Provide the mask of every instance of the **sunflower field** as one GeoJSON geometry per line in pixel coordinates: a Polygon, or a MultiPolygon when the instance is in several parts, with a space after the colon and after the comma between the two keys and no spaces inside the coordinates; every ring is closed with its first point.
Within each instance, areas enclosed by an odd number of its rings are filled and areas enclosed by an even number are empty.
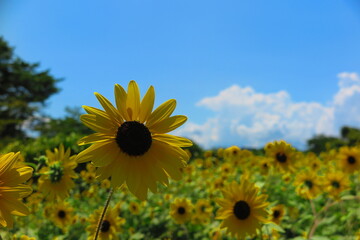
{"type": "Polygon", "coordinates": [[[1,148],[0,163],[0,239],[82,240],[89,239],[191,239],[195,240],[218,239],[360,239],[360,146],[358,142],[338,147],[328,146],[326,150],[316,153],[309,151],[299,151],[283,140],[270,141],[261,149],[254,150],[231,146],[216,149],[204,150],[188,139],[168,134],[186,122],[187,116],[172,114],[176,106],[176,100],[170,99],[154,109],[155,90],[151,86],[141,99],[137,83],[131,80],[126,91],[121,85],[115,85],[115,99],[113,103],[99,93],[95,94],[103,109],[84,105],[85,114],[81,115],[80,121],[93,132],[85,136],[74,132],[65,136],[49,138],[39,137],[30,142],[15,141],[1,148]]]}

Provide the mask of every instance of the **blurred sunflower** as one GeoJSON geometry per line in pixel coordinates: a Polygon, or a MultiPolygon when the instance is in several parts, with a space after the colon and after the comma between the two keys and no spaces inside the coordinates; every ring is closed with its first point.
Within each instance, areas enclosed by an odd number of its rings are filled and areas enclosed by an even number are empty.
{"type": "Polygon", "coordinates": [[[69,195],[69,191],[74,185],[73,178],[78,178],[74,170],[78,164],[74,160],[76,155],[70,156],[70,151],[69,147],[65,152],[64,146],[61,144],[59,148],[55,148],[53,153],[47,149],[46,154],[48,161],[48,166],[41,169],[40,173],[42,174],[39,179],[39,191],[43,193],[49,200],[60,200],[65,199],[69,195]]]}
{"type": "Polygon", "coordinates": [[[314,173],[313,171],[303,170],[303,171],[297,174],[294,181],[294,185],[296,188],[296,193],[300,196],[307,199],[312,199],[317,197],[322,191],[322,185],[321,178],[314,173]]]}
{"type": "Polygon", "coordinates": [[[195,210],[195,215],[199,217],[198,218],[204,222],[210,222],[212,216],[212,212],[213,208],[208,200],[204,199],[199,199],[196,203],[194,208],[195,210]]]}
{"type": "Polygon", "coordinates": [[[176,198],[172,204],[171,202],[170,210],[170,214],[176,223],[181,224],[182,224],[190,220],[192,216],[192,211],[193,207],[191,203],[188,199],[182,198],[183,199],[176,198]]]}
{"type": "Polygon", "coordinates": [[[340,148],[338,156],[339,162],[340,167],[346,172],[349,173],[353,173],[356,171],[360,170],[360,148],[358,147],[349,147],[345,146],[340,148]]]}
{"type": "MultiPolygon", "coordinates": [[[[117,234],[121,232],[121,226],[125,223],[125,219],[119,217],[118,214],[118,209],[112,208],[114,209],[109,208],[106,213],[101,223],[98,238],[100,240],[115,240],[120,239],[117,234]]],[[[88,221],[90,225],[86,229],[89,235],[87,240],[93,240],[95,235],[94,231],[97,227],[100,217],[102,213],[102,209],[98,209],[90,216],[88,221]]]]}
{"type": "Polygon", "coordinates": [[[340,193],[350,188],[350,182],[348,176],[348,175],[343,174],[345,173],[339,171],[335,172],[334,171],[330,171],[325,175],[324,182],[324,187],[326,192],[329,193],[330,197],[337,199],[339,198],[340,193]]]}
{"type": "Polygon", "coordinates": [[[3,227],[7,227],[12,228],[13,224],[13,220],[11,215],[21,216],[25,216],[29,214],[29,210],[22,202],[22,198],[28,196],[32,191],[31,187],[23,184],[22,183],[26,182],[32,175],[33,169],[22,164],[17,164],[20,154],[20,152],[15,153],[11,152],[6,154],[0,154],[0,197],[0,223],[3,227]]]}
{"type": "Polygon", "coordinates": [[[268,143],[265,147],[265,151],[267,156],[271,158],[274,162],[276,166],[282,170],[291,172],[295,170],[294,168],[296,157],[296,153],[294,148],[289,144],[284,141],[273,141],[275,142],[268,143]]]}
{"type": "Polygon", "coordinates": [[[285,214],[285,209],[284,205],[280,204],[280,205],[275,206],[271,208],[270,213],[270,221],[275,223],[279,225],[281,221],[285,214]]]}
{"type": "Polygon", "coordinates": [[[239,164],[240,159],[241,149],[239,147],[235,146],[233,146],[226,148],[224,151],[224,158],[229,161],[235,166],[239,164]]]}
{"type": "Polygon", "coordinates": [[[66,231],[68,227],[72,225],[74,218],[73,209],[67,202],[63,202],[49,207],[51,208],[47,210],[49,215],[50,220],[58,227],[62,229],[64,231],[66,231]]]}
{"type": "Polygon", "coordinates": [[[267,196],[263,194],[258,195],[260,189],[252,183],[242,178],[240,185],[233,181],[222,190],[224,198],[215,200],[221,207],[217,212],[217,219],[223,220],[220,227],[223,228],[227,228],[227,232],[239,239],[244,239],[248,235],[255,235],[257,229],[261,228],[261,223],[265,223],[268,222],[268,213],[266,209],[269,203],[266,200],[267,196]]]}
{"type": "Polygon", "coordinates": [[[90,161],[97,167],[97,175],[101,181],[111,176],[111,184],[115,187],[120,186],[125,183],[130,191],[141,200],[146,200],[148,189],[157,193],[156,181],[168,186],[168,176],[176,180],[182,179],[180,168],[185,166],[190,156],[180,147],[187,147],[192,146],[192,142],[185,138],[166,134],[182,125],[187,120],[187,116],[179,115],[170,117],[176,106],[176,101],[172,99],[165,102],[152,112],[155,96],[154,89],[151,85],[141,102],[138,84],[134,81],[130,81],[127,92],[119,85],[115,84],[115,96],[116,108],[104,97],[98,93],[94,93],[105,111],[93,107],[83,106],[87,114],[82,115],[80,119],[86,126],[97,132],[81,139],[78,145],[93,144],[88,148],[81,152],[76,159],[79,163],[90,161]]]}
{"type": "Polygon", "coordinates": [[[135,215],[139,215],[140,211],[140,205],[136,202],[130,202],[129,207],[129,211],[130,209],[131,214],[135,215]]]}

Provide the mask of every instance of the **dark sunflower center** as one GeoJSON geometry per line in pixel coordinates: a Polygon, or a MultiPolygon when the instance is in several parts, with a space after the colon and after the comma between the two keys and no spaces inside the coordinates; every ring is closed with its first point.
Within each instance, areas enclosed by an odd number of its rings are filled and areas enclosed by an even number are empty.
{"type": "Polygon", "coordinates": [[[340,183],[337,181],[332,181],[331,184],[334,188],[340,188],[340,183]]]}
{"type": "Polygon", "coordinates": [[[313,182],[310,180],[306,180],[305,183],[305,184],[310,190],[313,186],[313,182]]]}
{"type": "Polygon", "coordinates": [[[356,161],[355,157],[351,156],[350,155],[347,159],[348,163],[350,164],[354,164],[356,161]]]}
{"type": "Polygon", "coordinates": [[[51,182],[54,183],[59,182],[61,179],[63,175],[63,167],[59,164],[52,164],[54,165],[50,166],[50,173],[49,177],[51,182]]]}
{"type": "Polygon", "coordinates": [[[279,210],[275,210],[273,213],[273,217],[276,218],[278,218],[280,215],[280,211],[279,210]]]}
{"type": "Polygon", "coordinates": [[[238,219],[243,220],[247,219],[250,215],[251,210],[250,207],[246,201],[241,200],[241,201],[236,202],[235,207],[234,205],[233,212],[234,214],[238,219]]]}
{"type": "Polygon", "coordinates": [[[122,124],[118,129],[116,137],[116,141],[121,150],[127,154],[131,156],[140,156],[148,151],[152,143],[152,139],[151,134],[148,128],[143,124],[136,121],[127,121],[122,124]]]}
{"type": "Polygon", "coordinates": [[[107,220],[103,220],[101,225],[100,230],[102,232],[108,232],[110,228],[110,224],[111,225],[109,221],[107,220]]]}
{"type": "Polygon", "coordinates": [[[58,211],[58,217],[61,218],[65,218],[66,214],[66,212],[62,210],[58,211]]]}
{"type": "Polygon", "coordinates": [[[200,208],[201,212],[204,213],[206,212],[206,206],[202,205],[200,208]]]}
{"type": "Polygon", "coordinates": [[[266,163],[264,163],[263,166],[264,168],[268,168],[268,164],[266,163]]]}
{"type": "Polygon", "coordinates": [[[287,156],[283,153],[277,153],[276,156],[276,160],[280,162],[281,163],[285,163],[287,160],[287,156]]]}
{"type": "Polygon", "coordinates": [[[179,212],[177,213],[181,215],[185,214],[186,211],[184,207],[179,207],[177,211],[179,212]]]}

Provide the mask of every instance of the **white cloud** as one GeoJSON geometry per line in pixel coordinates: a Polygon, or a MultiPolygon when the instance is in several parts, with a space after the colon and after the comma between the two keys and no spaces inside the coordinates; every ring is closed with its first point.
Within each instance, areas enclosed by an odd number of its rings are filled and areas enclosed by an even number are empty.
{"type": "Polygon", "coordinates": [[[326,105],[315,102],[296,102],[292,101],[290,94],[285,91],[267,94],[256,92],[253,88],[234,85],[219,92],[218,96],[202,98],[196,105],[199,107],[204,107],[213,111],[215,116],[209,118],[202,124],[189,123],[177,131],[177,134],[187,136],[205,147],[236,145],[246,147],[261,147],[270,141],[283,139],[300,148],[304,148],[306,144],[306,140],[317,134],[336,135],[342,125],[360,125],[360,119],[360,96],[360,76],[356,73],[343,72],[338,74],[339,82],[339,89],[330,104],[326,105]]]}

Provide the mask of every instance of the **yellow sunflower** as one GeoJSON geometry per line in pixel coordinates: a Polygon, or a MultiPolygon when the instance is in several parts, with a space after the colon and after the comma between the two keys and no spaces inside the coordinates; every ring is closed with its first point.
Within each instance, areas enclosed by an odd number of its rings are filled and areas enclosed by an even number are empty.
{"type": "Polygon", "coordinates": [[[192,216],[192,211],[193,207],[191,203],[188,199],[183,198],[181,199],[178,198],[174,200],[170,207],[170,214],[176,223],[181,224],[182,224],[190,220],[192,216]]]}
{"type": "MultiPolygon", "coordinates": [[[[118,235],[121,231],[121,226],[125,223],[125,219],[119,217],[118,214],[118,209],[113,208],[111,209],[109,208],[106,213],[101,223],[98,238],[100,240],[115,240],[120,239],[118,235]]],[[[99,222],[100,217],[102,213],[102,209],[98,209],[90,216],[89,221],[90,225],[86,229],[89,235],[88,240],[92,240],[94,239],[95,231],[99,222]]]]}
{"type": "Polygon", "coordinates": [[[57,204],[49,207],[51,208],[47,210],[50,219],[56,226],[60,228],[64,231],[66,231],[69,226],[72,225],[74,218],[73,209],[67,202],[64,202],[57,204]]]}
{"type": "Polygon", "coordinates": [[[211,220],[213,207],[211,205],[209,201],[205,199],[199,199],[196,203],[194,209],[195,209],[195,213],[198,217],[200,219],[204,221],[204,222],[208,222],[211,220]]]}
{"type": "Polygon", "coordinates": [[[279,225],[281,221],[285,214],[285,209],[284,205],[280,204],[280,205],[275,206],[271,208],[270,213],[270,221],[275,223],[279,225]]]}
{"type": "Polygon", "coordinates": [[[215,200],[221,207],[217,213],[217,219],[223,220],[220,227],[223,228],[227,228],[227,232],[239,239],[244,239],[248,235],[255,235],[257,229],[261,228],[261,223],[265,223],[268,222],[268,213],[266,209],[269,203],[266,200],[267,196],[263,194],[258,195],[260,189],[252,183],[244,179],[242,179],[241,183],[232,182],[224,188],[223,193],[224,198],[215,200]]]}
{"type": "Polygon", "coordinates": [[[312,171],[304,170],[303,171],[297,174],[294,181],[294,185],[296,186],[296,193],[300,196],[307,199],[312,199],[317,197],[322,191],[322,182],[320,177],[316,175],[316,173],[312,171]]]}
{"type": "Polygon", "coordinates": [[[165,102],[152,112],[155,96],[154,88],[151,86],[141,101],[139,89],[135,81],[130,81],[127,92],[119,85],[115,84],[115,96],[116,108],[104,97],[98,93],[94,93],[105,111],[93,107],[83,106],[87,114],[82,115],[80,119],[86,126],[97,132],[79,140],[79,145],[92,144],[89,148],[81,152],[76,159],[79,163],[90,161],[97,167],[97,175],[100,180],[110,177],[112,186],[116,187],[126,183],[130,191],[141,200],[146,200],[148,189],[157,193],[156,181],[168,186],[168,176],[176,180],[181,179],[182,174],[180,168],[185,166],[190,156],[180,147],[187,147],[192,146],[192,142],[185,138],[166,134],[182,125],[187,120],[186,116],[178,115],[170,117],[176,106],[176,101],[172,99],[165,102]]]}
{"type": "Polygon", "coordinates": [[[290,172],[294,171],[294,167],[296,158],[296,153],[294,148],[289,144],[284,141],[273,141],[275,142],[268,143],[265,147],[265,149],[266,155],[272,159],[277,167],[284,171],[290,171],[290,172]]]}
{"type": "Polygon", "coordinates": [[[3,227],[7,227],[11,228],[13,225],[13,220],[11,215],[24,216],[28,215],[29,211],[27,207],[22,203],[22,198],[28,196],[32,191],[31,187],[23,184],[21,184],[25,182],[32,176],[33,168],[25,166],[21,164],[17,164],[20,154],[20,152],[15,153],[11,152],[6,154],[0,154],[0,223],[3,227]]]}
{"type": "Polygon", "coordinates": [[[129,209],[132,215],[139,215],[140,211],[140,205],[136,202],[130,202],[129,207],[129,209]]]}
{"type": "Polygon", "coordinates": [[[339,198],[340,193],[350,188],[350,182],[347,174],[346,176],[343,172],[337,171],[338,172],[331,171],[326,174],[324,181],[324,187],[326,192],[329,193],[330,197],[335,198],[335,199],[339,198]]]}
{"type": "Polygon", "coordinates": [[[74,170],[78,164],[74,160],[75,156],[70,156],[70,151],[69,147],[65,152],[64,146],[61,144],[59,148],[55,148],[53,153],[47,149],[46,154],[48,161],[48,166],[43,168],[40,172],[42,173],[39,179],[39,189],[48,199],[53,200],[60,200],[65,199],[69,194],[69,190],[75,185],[72,179],[77,177],[77,176],[74,170]]]}
{"type": "Polygon", "coordinates": [[[241,155],[241,149],[239,147],[235,146],[233,146],[226,148],[224,151],[224,157],[227,161],[228,160],[234,164],[235,166],[239,164],[240,159],[241,155]]]}
{"type": "Polygon", "coordinates": [[[340,167],[345,171],[349,173],[353,173],[356,171],[360,170],[360,148],[358,147],[349,147],[345,146],[340,148],[338,156],[339,162],[340,167]]]}

